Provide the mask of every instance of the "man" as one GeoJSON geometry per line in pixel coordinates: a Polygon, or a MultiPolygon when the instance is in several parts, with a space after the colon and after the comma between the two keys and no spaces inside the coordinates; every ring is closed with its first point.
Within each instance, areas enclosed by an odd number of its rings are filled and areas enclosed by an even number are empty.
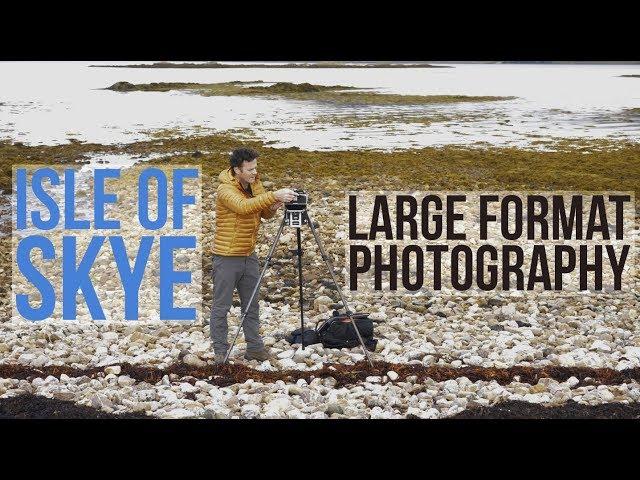
{"type": "Polygon", "coordinates": [[[259,278],[259,264],[255,250],[256,238],[262,218],[268,219],[273,217],[277,209],[296,198],[295,191],[288,189],[281,189],[274,192],[267,192],[261,182],[257,172],[257,163],[258,153],[248,148],[238,148],[230,155],[230,167],[219,174],[220,184],[217,190],[216,221],[213,255],[213,273],[214,295],[211,313],[210,330],[216,362],[222,362],[229,347],[227,315],[232,304],[233,292],[237,288],[241,301],[241,310],[247,313],[243,326],[247,346],[245,359],[263,361],[270,358],[259,334],[259,314],[258,293],[249,306],[248,304],[251,294],[259,278]]]}

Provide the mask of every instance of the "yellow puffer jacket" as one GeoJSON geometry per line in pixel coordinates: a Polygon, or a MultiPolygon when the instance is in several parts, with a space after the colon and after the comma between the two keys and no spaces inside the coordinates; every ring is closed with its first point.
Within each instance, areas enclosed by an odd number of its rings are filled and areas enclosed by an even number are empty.
{"type": "Polygon", "coordinates": [[[273,192],[266,192],[260,180],[258,174],[254,183],[250,185],[253,195],[243,189],[230,167],[219,174],[220,185],[217,190],[216,215],[216,223],[213,253],[217,255],[230,256],[248,256],[254,252],[257,234],[261,223],[260,218],[272,218],[276,212],[268,208],[277,202],[273,192]]]}

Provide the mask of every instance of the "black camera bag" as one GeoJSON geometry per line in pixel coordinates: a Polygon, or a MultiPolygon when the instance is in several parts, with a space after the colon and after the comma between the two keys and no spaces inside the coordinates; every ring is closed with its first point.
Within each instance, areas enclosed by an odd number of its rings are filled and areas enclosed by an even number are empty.
{"type": "MultiPolygon", "coordinates": [[[[321,343],[327,348],[352,348],[360,345],[359,339],[351,321],[348,315],[341,315],[335,310],[331,318],[320,322],[316,325],[316,332],[321,343]]],[[[375,351],[377,340],[373,339],[374,331],[374,322],[364,313],[362,314],[351,314],[354,321],[362,338],[366,348],[371,351],[375,351]]]]}
{"type": "Polygon", "coordinates": [[[291,344],[302,344],[304,338],[304,345],[311,345],[321,343],[316,331],[312,329],[305,329],[303,334],[301,328],[298,328],[290,333],[286,338],[287,342],[291,344]]]}

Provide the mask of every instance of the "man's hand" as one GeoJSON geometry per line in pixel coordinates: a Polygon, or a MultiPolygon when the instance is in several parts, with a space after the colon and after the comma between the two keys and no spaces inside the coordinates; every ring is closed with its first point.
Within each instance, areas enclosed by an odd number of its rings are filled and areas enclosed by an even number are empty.
{"type": "Polygon", "coordinates": [[[278,201],[279,202],[283,203],[290,202],[297,198],[297,194],[293,190],[284,188],[286,189],[281,189],[274,192],[274,195],[278,201]]]}
{"type": "Polygon", "coordinates": [[[285,204],[282,202],[276,202],[276,203],[270,206],[269,208],[273,211],[275,211],[283,206],[285,204]]]}

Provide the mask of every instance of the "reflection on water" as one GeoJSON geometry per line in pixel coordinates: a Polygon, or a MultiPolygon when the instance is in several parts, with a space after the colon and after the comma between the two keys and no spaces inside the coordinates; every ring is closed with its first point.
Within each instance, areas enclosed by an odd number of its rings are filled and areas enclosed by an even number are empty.
{"type": "Polygon", "coordinates": [[[56,144],[72,139],[108,144],[145,140],[156,130],[175,129],[189,135],[241,130],[275,146],[296,146],[303,149],[318,150],[359,148],[384,150],[448,144],[528,146],[543,139],[578,138],[638,139],[640,132],[640,115],[628,109],[640,108],[640,80],[619,75],[640,73],[640,65],[549,65],[451,64],[456,68],[440,69],[187,69],[133,69],[89,68],[90,62],[0,62],[0,138],[32,144],[56,144]],[[516,100],[446,105],[398,106],[338,106],[327,103],[239,97],[207,97],[181,92],[114,92],[101,89],[119,81],[137,83],[160,82],[224,82],[233,80],[274,82],[279,81],[328,85],[340,84],[375,89],[383,93],[431,95],[474,95],[517,96],[516,100]]]}

